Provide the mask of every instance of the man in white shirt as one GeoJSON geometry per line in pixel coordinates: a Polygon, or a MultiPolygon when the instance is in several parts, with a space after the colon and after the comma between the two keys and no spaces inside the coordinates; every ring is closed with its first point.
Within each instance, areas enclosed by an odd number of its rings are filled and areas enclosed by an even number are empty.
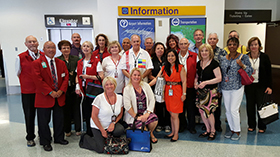
{"type": "Polygon", "coordinates": [[[136,67],[139,68],[142,74],[143,81],[148,82],[148,75],[151,71],[153,69],[153,65],[149,54],[148,52],[140,48],[141,40],[139,36],[135,34],[131,36],[131,42],[132,48],[126,53],[122,56],[120,63],[120,68],[121,68],[124,75],[126,76],[125,80],[126,86],[129,82],[129,78],[131,70],[136,67]]]}

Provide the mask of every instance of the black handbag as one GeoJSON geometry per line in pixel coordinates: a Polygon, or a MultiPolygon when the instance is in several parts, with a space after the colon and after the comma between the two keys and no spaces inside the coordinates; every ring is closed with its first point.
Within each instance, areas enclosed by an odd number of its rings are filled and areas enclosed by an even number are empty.
{"type": "MultiPolygon", "coordinates": [[[[93,82],[89,82],[87,85],[86,90],[86,96],[91,97],[89,98],[94,98],[98,95],[104,92],[102,85],[97,84],[93,83],[94,81],[93,82]]],[[[101,84],[102,84],[102,81],[99,75],[96,75],[96,76],[101,84]]]]}
{"type": "Polygon", "coordinates": [[[107,154],[128,154],[129,152],[129,144],[131,140],[131,139],[124,137],[114,137],[110,134],[108,134],[108,138],[106,138],[104,148],[104,153],[107,154]]]}
{"type": "Polygon", "coordinates": [[[269,94],[265,94],[264,99],[263,97],[263,102],[260,107],[258,111],[259,114],[261,119],[262,119],[262,122],[267,125],[268,124],[269,124],[279,119],[278,106],[278,104],[277,104],[272,101],[270,95],[269,97],[270,101],[267,101],[267,95],[269,94]]]}

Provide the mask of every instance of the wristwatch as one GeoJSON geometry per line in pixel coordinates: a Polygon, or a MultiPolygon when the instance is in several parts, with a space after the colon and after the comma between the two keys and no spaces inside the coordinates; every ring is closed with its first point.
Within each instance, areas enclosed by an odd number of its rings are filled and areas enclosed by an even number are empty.
{"type": "Polygon", "coordinates": [[[186,96],[188,94],[184,93],[182,94],[186,96]]]}

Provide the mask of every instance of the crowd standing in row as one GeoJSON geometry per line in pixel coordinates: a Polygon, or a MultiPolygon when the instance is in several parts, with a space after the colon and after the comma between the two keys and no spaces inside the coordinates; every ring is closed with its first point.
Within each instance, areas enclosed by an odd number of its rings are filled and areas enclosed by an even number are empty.
{"type": "MultiPolygon", "coordinates": [[[[164,138],[171,138],[172,143],[179,139],[179,133],[187,129],[193,134],[197,132],[195,128],[195,116],[200,115],[205,125],[205,132],[201,133],[198,137],[208,137],[208,140],[214,140],[217,132],[222,132],[220,117],[221,113],[221,98],[223,98],[230,131],[225,134],[225,138],[237,140],[241,137],[240,118],[239,111],[244,91],[244,87],[241,83],[241,78],[237,71],[242,67],[249,76],[254,76],[253,84],[245,86],[247,102],[248,131],[254,131],[256,127],[256,107],[260,106],[264,93],[272,94],[271,64],[268,56],[259,50],[263,49],[260,40],[256,37],[251,38],[246,46],[239,44],[239,34],[234,30],[230,32],[226,48],[222,49],[216,45],[219,40],[216,33],[210,33],[207,40],[209,44],[203,44],[204,34],[202,30],[198,29],[193,32],[195,43],[191,48],[188,39],[184,38],[180,39],[172,33],[167,37],[166,46],[160,42],[155,43],[151,37],[144,40],[145,50],[140,47],[141,39],[136,33],[129,38],[124,38],[122,42],[123,51],[118,41],[109,42],[108,37],[104,34],[100,34],[95,38],[96,50],[90,41],[86,41],[81,45],[81,36],[77,33],[71,34],[72,45],[69,41],[63,40],[58,43],[58,48],[63,54],[55,59],[56,47],[53,42],[47,41],[43,46],[44,53],[38,50],[38,40],[33,36],[26,37],[25,44],[28,50],[18,55],[16,62],[16,72],[21,84],[22,102],[25,117],[27,137],[27,146],[35,146],[34,122],[37,109],[40,143],[46,151],[52,151],[51,140],[52,142],[51,132],[48,125],[50,121],[51,111],[53,111],[54,143],[65,145],[69,143],[64,137],[64,132],[67,137],[72,136],[71,127],[71,121],[73,120],[77,137],[81,134],[81,113],[86,123],[86,133],[83,137],[82,144],[98,152],[102,152],[104,140],[109,133],[115,136],[121,136],[127,127],[131,127],[134,119],[138,128],[144,123],[150,132],[152,144],[158,142],[153,132],[165,130],[168,134],[164,138]],[[164,102],[156,102],[153,93],[158,77],[163,77],[166,82],[164,89],[164,102]],[[103,86],[104,92],[95,98],[87,96],[85,91],[90,81],[103,86]]],[[[258,123],[259,133],[264,133],[266,129],[258,114],[258,123]]]]}

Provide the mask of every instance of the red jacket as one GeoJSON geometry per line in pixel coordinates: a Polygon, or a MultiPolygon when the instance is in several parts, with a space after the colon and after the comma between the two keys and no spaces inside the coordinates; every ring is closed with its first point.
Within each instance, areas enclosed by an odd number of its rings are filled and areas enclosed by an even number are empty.
{"type": "MultiPolygon", "coordinates": [[[[95,59],[96,58],[100,60],[102,62],[100,59],[100,54],[99,53],[100,49],[95,50],[92,54],[92,57],[93,55],[95,59]]],[[[108,52],[108,51],[106,47],[105,47],[102,57],[102,61],[105,57],[110,56],[112,55],[108,52]]]]}
{"type": "MultiPolygon", "coordinates": [[[[50,92],[55,90],[53,79],[51,74],[50,67],[46,58],[45,55],[41,55],[41,57],[33,62],[33,69],[34,75],[33,79],[36,85],[36,86],[35,107],[44,108],[50,108],[54,106],[55,104],[55,99],[49,95],[50,92]],[[48,67],[43,67],[42,63],[43,64],[44,64],[48,67]]],[[[60,60],[61,59],[54,58],[55,60],[58,83],[58,90],[62,90],[63,94],[58,98],[57,98],[59,106],[64,106],[65,104],[65,94],[67,90],[68,86],[68,81],[69,77],[67,68],[64,61],[60,60]]]]}
{"type": "MultiPolygon", "coordinates": [[[[26,94],[32,94],[36,92],[36,87],[34,82],[32,78],[33,75],[32,70],[33,69],[32,62],[34,61],[32,57],[29,55],[29,51],[28,50],[18,55],[20,59],[20,62],[21,72],[19,76],[19,79],[21,87],[21,93],[26,94]]],[[[37,51],[41,54],[40,55],[44,54],[43,52],[37,51]]]]}
{"type": "Polygon", "coordinates": [[[196,72],[197,58],[197,53],[196,53],[189,51],[188,50],[189,54],[187,60],[186,59],[187,65],[187,88],[194,88],[194,81],[196,76],[196,72]]]}
{"type": "MultiPolygon", "coordinates": [[[[86,74],[89,75],[95,75],[99,74],[97,72],[97,65],[99,61],[99,59],[94,57],[92,54],[89,64],[90,64],[90,67],[86,67],[86,74]]],[[[79,75],[83,74],[83,62],[84,58],[83,58],[79,60],[77,64],[77,72],[78,80],[80,88],[84,95],[85,95],[85,93],[82,87],[82,79],[79,78],[79,75]]],[[[88,82],[92,82],[94,80],[90,79],[86,79],[86,83],[85,86],[87,86],[88,82]]],[[[102,84],[97,80],[95,80],[94,83],[98,84],[102,84]]]]}

